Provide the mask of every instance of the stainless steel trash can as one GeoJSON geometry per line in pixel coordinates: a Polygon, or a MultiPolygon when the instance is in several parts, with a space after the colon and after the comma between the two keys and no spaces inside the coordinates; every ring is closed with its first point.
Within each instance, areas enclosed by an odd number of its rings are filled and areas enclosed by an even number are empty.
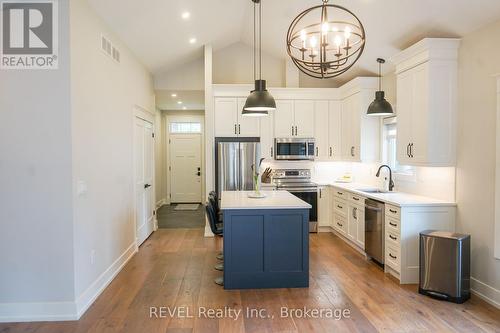
{"type": "Polygon", "coordinates": [[[419,293],[425,295],[435,298],[450,301],[456,303],[462,303],[470,298],[470,235],[460,234],[441,231],[427,230],[420,233],[420,264],[419,287],[419,293]]]}

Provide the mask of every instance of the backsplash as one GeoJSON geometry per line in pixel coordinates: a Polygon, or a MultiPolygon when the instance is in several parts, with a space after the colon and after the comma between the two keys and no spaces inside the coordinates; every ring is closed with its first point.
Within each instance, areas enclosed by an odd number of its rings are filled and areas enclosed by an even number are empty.
{"type": "MultiPolygon", "coordinates": [[[[322,184],[332,183],[338,178],[347,173],[351,174],[354,182],[370,186],[382,188],[384,185],[384,179],[388,174],[386,170],[383,170],[380,178],[376,178],[375,174],[381,163],[328,162],[290,161],[271,161],[267,160],[263,162],[262,168],[270,167],[274,169],[283,168],[311,168],[313,181],[322,184]]],[[[415,176],[410,180],[404,180],[400,179],[396,176],[394,180],[395,184],[395,191],[409,193],[449,201],[455,201],[455,175],[456,169],[453,167],[415,167],[415,176]]]]}

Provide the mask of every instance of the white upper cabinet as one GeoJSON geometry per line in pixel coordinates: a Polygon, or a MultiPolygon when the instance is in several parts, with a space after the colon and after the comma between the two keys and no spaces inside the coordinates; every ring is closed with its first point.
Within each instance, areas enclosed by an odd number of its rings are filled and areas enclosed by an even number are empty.
{"type": "Polygon", "coordinates": [[[237,116],[238,114],[238,136],[245,137],[260,137],[260,117],[244,116],[242,115],[242,111],[246,101],[246,99],[240,98],[238,100],[237,116]]]}
{"type": "Polygon", "coordinates": [[[420,166],[454,166],[456,161],[457,83],[457,63],[459,39],[426,38],[395,56],[390,60],[396,65],[397,83],[397,105],[398,129],[397,133],[398,159],[400,164],[420,166]]]}
{"type": "Polygon", "coordinates": [[[239,136],[244,137],[260,137],[260,122],[258,117],[247,117],[242,115],[242,109],[245,103],[245,99],[242,98],[223,97],[215,99],[215,137],[235,137],[239,136]]]}
{"type": "Polygon", "coordinates": [[[378,117],[368,116],[366,113],[369,106],[375,96],[376,78],[364,78],[361,80],[359,78],[347,83],[346,92],[341,102],[341,152],[342,160],[358,162],[372,162],[380,160],[380,121],[378,117]]]}
{"type": "MultiPolygon", "coordinates": [[[[328,158],[331,160],[341,160],[341,101],[331,101],[329,102],[328,125],[328,158]]],[[[322,123],[326,123],[326,118],[322,120],[322,123]]]]}
{"type": "Polygon", "coordinates": [[[316,101],[315,104],[314,120],[315,136],[315,147],[316,145],[315,157],[316,159],[325,160],[329,160],[329,139],[330,125],[328,120],[329,118],[329,101],[316,101]]]}
{"type": "Polygon", "coordinates": [[[267,117],[260,117],[260,128],[261,134],[260,138],[261,146],[261,158],[272,159],[274,158],[274,138],[273,123],[274,113],[272,110],[267,117]]]}
{"type": "Polygon", "coordinates": [[[274,121],[274,131],[275,137],[281,138],[286,137],[290,137],[294,136],[294,102],[291,100],[276,100],[276,107],[274,121]]]}
{"type": "Polygon", "coordinates": [[[314,112],[315,102],[311,100],[296,100],[294,104],[294,116],[295,136],[305,138],[314,138],[314,112]]]}
{"type": "Polygon", "coordinates": [[[274,124],[274,133],[276,138],[298,137],[307,138],[314,137],[314,100],[277,100],[276,103],[277,108],[275,112],[274,124]]]}
{"type": "Polygon", "coordinates": [[[233,137],[237,136],[238,131],[237,124],[238,120],[238,116],[237,112],[238,104],[237,98],[215,98],[215,137],[233,137]]]}

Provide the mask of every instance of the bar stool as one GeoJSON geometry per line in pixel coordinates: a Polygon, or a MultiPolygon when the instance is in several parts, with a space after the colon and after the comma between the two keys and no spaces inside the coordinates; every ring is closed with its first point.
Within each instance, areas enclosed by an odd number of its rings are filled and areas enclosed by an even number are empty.
{"type": "MultiPolygon", "coordinates": [[[[220,210],[218,197],[216,192],[215,191],[211,191],[208,198],[212,203],[212,204],[215,208],[216,215],[218,224],[223,224],[222,214],[220,210]]],[[[217,256],[216,258],[219,260],[223,261],[224,257],[222,252],[220,252],[217,256]]]]}
{"type": "MultiPolygon", "coordinates": [[[[208,217],[210,227],[215,236],[222,236],[223,232],[222,226],[221,224],[217,224],[215,207],[214,206],[212,200],[208,200],[206,207],[207,219],[208,217]]],[[[215,283],[219,285],[223,285],[223,277],[219,277],[214,280],[215,283]]],[[[214,267],[217,270],[222,270],[223,272],[223,264],[219,264],[214,267]]]]}

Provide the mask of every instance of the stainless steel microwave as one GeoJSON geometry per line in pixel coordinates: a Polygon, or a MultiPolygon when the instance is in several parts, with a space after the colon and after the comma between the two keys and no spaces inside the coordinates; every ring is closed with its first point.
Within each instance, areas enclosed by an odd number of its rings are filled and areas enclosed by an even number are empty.
{"type": "Polygon", "coordinates": [[[274,146],[275,150],[275,160],[314,160],[315,144],[315,138],[276,138],[274,146]]]}

